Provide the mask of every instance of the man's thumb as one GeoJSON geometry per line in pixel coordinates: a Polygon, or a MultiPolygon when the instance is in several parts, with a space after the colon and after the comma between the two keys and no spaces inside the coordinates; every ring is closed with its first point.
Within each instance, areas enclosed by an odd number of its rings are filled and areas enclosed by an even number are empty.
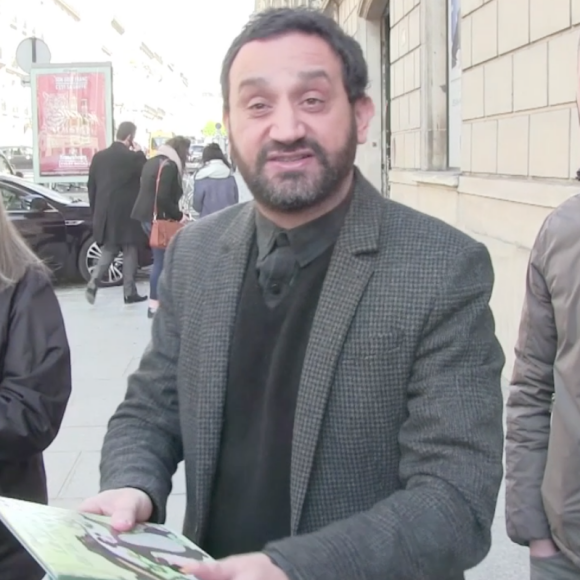
{"type": "Polygon", "coordinates": [[[114,529],[120,532],[125,532],[129,531],[135,527],[136,523],[136,513],[137,509],[136,506],[132,509],[128,508],[117,509],[113,511],[111,518],[111,524],[114,529]]]}

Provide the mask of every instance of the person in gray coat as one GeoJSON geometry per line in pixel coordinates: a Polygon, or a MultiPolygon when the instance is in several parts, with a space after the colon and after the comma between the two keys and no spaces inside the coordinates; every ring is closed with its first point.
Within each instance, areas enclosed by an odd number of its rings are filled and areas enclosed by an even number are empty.
{"type": "Polygon", "coordinates": [[[199,214],[200,218],[204,217],[238,203],[239,199],[238,188],[229,163],[218,144],[213,143],[206,146],[202,154],[202,166],[195,176],[193,206],[195,211],[199,214]]]}

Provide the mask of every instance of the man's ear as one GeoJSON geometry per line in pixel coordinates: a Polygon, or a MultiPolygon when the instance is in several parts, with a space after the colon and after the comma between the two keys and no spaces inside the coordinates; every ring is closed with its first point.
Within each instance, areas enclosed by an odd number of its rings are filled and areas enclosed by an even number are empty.
{"type": "Polygon", "coordinates": [[[354,105],[354,112],[357,131],[357,140],[358,144],[362,144],[366,143],[368,134],[369,125],[375,114],[375,107],[371,97],[365,96],[356,101],[354,105]]]}

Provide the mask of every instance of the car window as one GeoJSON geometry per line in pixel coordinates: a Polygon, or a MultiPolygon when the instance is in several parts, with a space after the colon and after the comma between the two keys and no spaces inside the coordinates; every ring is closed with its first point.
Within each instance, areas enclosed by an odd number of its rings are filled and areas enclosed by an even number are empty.
{"type": "Polygon", "coordinates": [[[12,156],[23,156],[32,155],[32,149],[27,147],[14,147],[11,152],[12,156]]]}
{"type": "Polygon", "coordinates": [[[0,174],[5,174],[12,175],[12,170],[6,159],[2,156],[0,156],[0,174]]]}
{"type": "Polygon", "coordinates": [[[27,209],[27,204],[24,198],[17,192],[13,190],[2,187],[0,187],[0,191],[2,196],[2,201],[5,208],[9,211],[22,211],[27,209]]]}

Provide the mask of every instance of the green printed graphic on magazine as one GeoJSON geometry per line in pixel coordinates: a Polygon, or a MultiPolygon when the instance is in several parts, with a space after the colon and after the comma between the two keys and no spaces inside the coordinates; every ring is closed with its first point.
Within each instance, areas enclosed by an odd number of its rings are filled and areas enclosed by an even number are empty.
{"type": "Polygon", "coordinates": [[[110,527],[108,518],[14,500],[0,498],[0,518],[46,571],[50,580],[195,580],[194,576],[185,575],[179,571],[187,560],[212,560],[209,556],[186,538],[175,534],[163,526],[148,524],[140,526],[130,533],[118,533],[110,527]]]}

